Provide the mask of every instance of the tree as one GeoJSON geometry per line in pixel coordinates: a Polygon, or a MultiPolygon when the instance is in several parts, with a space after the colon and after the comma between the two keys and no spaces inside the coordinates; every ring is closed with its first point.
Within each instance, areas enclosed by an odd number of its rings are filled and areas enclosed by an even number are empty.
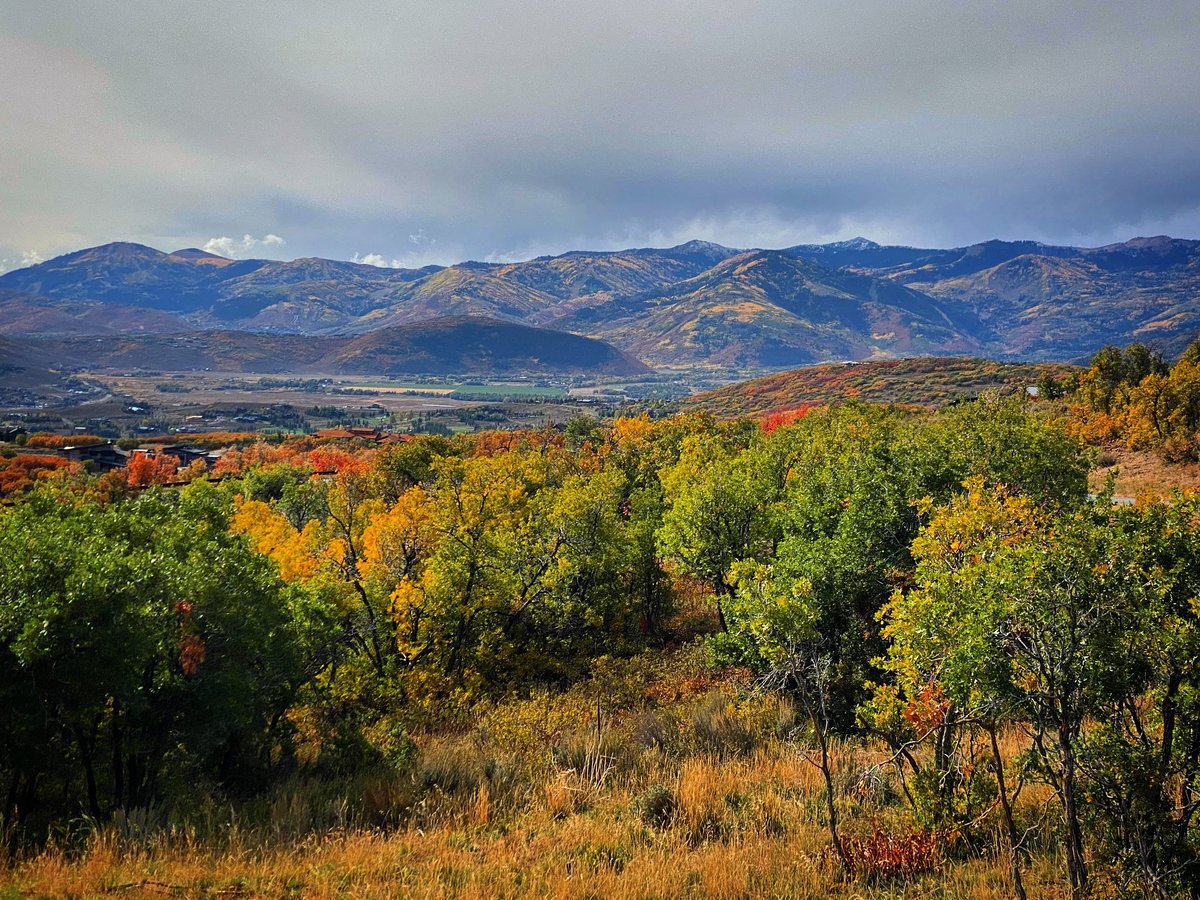
{"type": "Polygon", "coordinates": [[[684,440],[678,461],[660,473],[666,506],[658,538],[662,554],[675,560],[684,573],[704,580],[713,590],[721,630],[727,630],[726,605],[735,589],[728,577],[734,563],[747,558],[764,559],[773,552],[779,534],[769,509],[782,490],[786,467],[781,457],[771,451],[782,443],[758,436],[749,445],[727,435],[695,434],[684,440]]]}
{"type": "MultiPolygon", "coordinates": [[[[908,670],[908,685],[927,679],[939,685],[958,707],[978,712],[993,729],[1000,716],[1029,728],[1037,772],[1058,796],[1064,820],[1066,858],[1072,893],[1081,896],[1088,884],[1082,809],[1086,723],[1140,696],[1145,676],[1145,656],[1136,639],[1148,589],[1124,535],[1109,527],[1110,511],[1103,506],[1085,506],[1055,517],[976,479],[965,495],[938,509],[912,548],[918,562],[914,590],[895,596],[886,611],[893,669],[908,670]]],[[[1010,839],[1016,854],[1017,838],[1009,821],[1010,839]]]]}
{"type": "Polygon", "coordinates": [[[146,804],[199,778],[227,789],[241,789],[270,767],[273,747],[287,744],[285,712],[301,684],[311,677],[310,658],[322,644],[326,622],[323,611],[280,580],[271,562],[252,552],[244,538],[228,532],[229,500],[212,485],[198,484],[177,495],[151,490],[125,502],[103,503],[40,491],[18,506],[0,513],[0,537],[7,550],[0,560],[0,700],[9,712],[0,746],[0,769],[8,785],[3,824],[36,821],[38,812],[85,812],[97,819],[146,804]]]}

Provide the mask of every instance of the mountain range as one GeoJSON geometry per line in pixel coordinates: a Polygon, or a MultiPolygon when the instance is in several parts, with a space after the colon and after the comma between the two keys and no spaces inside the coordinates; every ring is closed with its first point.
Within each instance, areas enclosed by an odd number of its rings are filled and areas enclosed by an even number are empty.
{"type": "Polygon", "coordinates": [[[166,253],[143,245],[118,243],[89,248],[0,276],[0,335],[43,338],[206,332],[324,336],[364,334],[434,319],[485,318],[495,339],[502,338],[494,323],[517,324],[598,339],[649,365],[779,369],[819,362],[924,355],[976,354],[1002,359],[1067,360],[1085,357],[1104,344],[1142,340],[1172,356],[1200,333],[1200,242],[1154,236],[1096,248],[1051,246],[1029,241],[993,241],[952,249],[886,246],[862,239],[773,250],[739,250],[697,240],[663,250],[579,251],[514,263],[467,262],[452,266],[399,269],[325,259],[233,260],[192,248],[166,253]]]}

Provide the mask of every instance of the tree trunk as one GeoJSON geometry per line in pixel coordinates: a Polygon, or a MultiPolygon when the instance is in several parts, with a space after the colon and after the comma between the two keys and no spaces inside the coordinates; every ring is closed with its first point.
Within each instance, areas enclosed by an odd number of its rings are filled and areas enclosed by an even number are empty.
{"type": "Polygon", "coordinates": [[[84,769],[88,806],[90,813],[97,822],[101,819],[101,811],[98,799],[98,792],[92,756],[92,746],[81,728],[77,727],[74,730],[84,769]]]}
{"type": "Polygon", "coordinates": [[[120,702],[114,699],[113,704],[112,727],[112,762],[114,803],[116,807],[121,807],[125,799],[124,762],[123,757],[123,739],[121,725],[121,707],[120,702]]]}
{"type": "Polygon", "coordinates": [[[1066,852],[1068,873],[1073,899],[1085,896],[1088,878],[1086,861],[1084,855],[1082,832],[1078,812],[1076,788],[1076,762],[1071,737],[1067,725],[1059,725],[1058,730],[1058,739],[1060,751],[1062,755],[1062,791],[1067,833],[1066,838],[1066,852]]]}
{"type": "Polygon", "coordinates": [[[990,739],[997,780],[998,793],[1009,841],[1011,875],[1015,896],[1020,900],[1027,900],[1021,873],[1019,846],[1020,842],[1007,789],[1004,771],[1004,762],[1001,756],[995,728],[989,726],[987,729],[990,739]]]}
{"type": "Polygon", "coordinates": [[[838,826],[838,819],[834,797],[834,788],[828,746],[828,739],[822,723],[818,723],[814,716],[814,724],[820,751],[820,766],[825,786],[825,796],[827,809],[828,825],[834,849],[845,872],[850,873],[850,861],[840,837],[838,826]]]}

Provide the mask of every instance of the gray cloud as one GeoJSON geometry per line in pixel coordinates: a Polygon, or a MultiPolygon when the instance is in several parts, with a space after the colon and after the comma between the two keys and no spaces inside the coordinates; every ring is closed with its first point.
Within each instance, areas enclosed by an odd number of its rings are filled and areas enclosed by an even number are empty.
{"type": "Polygon", "coordinates": [[[288,253],[394,260],[504,259],[577,247],[645,245],[698,237],[741,246],[774,246],[864,233],[879,240],[948,246],[998,236],[1090,243],[1161,231],[1200,238],[1200,110],[1193,95],[1200,80],[1200,15],[1194,2],[902,0],[746,0],[606,0],[582,5],[542,0],[329,3],[265,0],[252,4],[81,0],[32,4],[0,0],[0,209],[0,258],[31,247],[45,255],[110,239],[141,240],[168,248],[202,243],[215,234],[285,234],[288,253]]]}

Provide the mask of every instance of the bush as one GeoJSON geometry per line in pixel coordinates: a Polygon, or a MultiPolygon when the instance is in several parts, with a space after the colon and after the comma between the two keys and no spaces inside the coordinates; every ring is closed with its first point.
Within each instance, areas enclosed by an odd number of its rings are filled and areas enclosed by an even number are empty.
{"type": "Polygon", "coordinates": [[[633,719],[630,726],[630,740],[633,745],[643,749],[667,749],[677,737],[677,731],[661,712],[647,709],[638,713],[633,719]]]}
{"type": "Polygon", "coordinates": [[[418,761],[416,777],[418,785],[426,791],[437,789],[448,795],[463,796],[474,793],[485,778],[484,765],[475,749],[460,742],[439,742],[432,744],[421,753],[418,761]]]}
{"type": "Polygon", "coordinates": [[[714,691],[694,706],[692,710],[692,733],[701,750],[720,755],[750,753],[757,745],[757,736],[750,724],[746,722],[725,696],[714,691]]]}
{"type": "Polygon", "coordinates": [[[575,773],[581,781],[597,789],[601,788],[620,757],[623,749],[621,743],[607,732],[598,738],[594,733],[579,735],[570,735],[551,746],[552,761],[559,767],[575,773]]]}
{"type": "Polygon", "coordinates": [[[634,806],[639,817],[645,825],[658,829],[665,829],[669,827],[675,814],[677,805],[674,793],[667,787],[656,783],[635,799],[634,806]]]}
{"type": "Polygon", "coordinates": [[[1168,438],[1162,446],[1161,452],[1164,459],[1172,463],[1183,463],[1200,461],[1200,435],[1175,435],[1168,438]]]}
{"type": "Polygon", "coordinates": [[[853,871],[870,879],[909,876],[937,869],[942,863],[941,841],[936,835],[915,833],[903,835],[895,835],[879,830],[864,838],[843,837],[843,845],[853,871]]]}

